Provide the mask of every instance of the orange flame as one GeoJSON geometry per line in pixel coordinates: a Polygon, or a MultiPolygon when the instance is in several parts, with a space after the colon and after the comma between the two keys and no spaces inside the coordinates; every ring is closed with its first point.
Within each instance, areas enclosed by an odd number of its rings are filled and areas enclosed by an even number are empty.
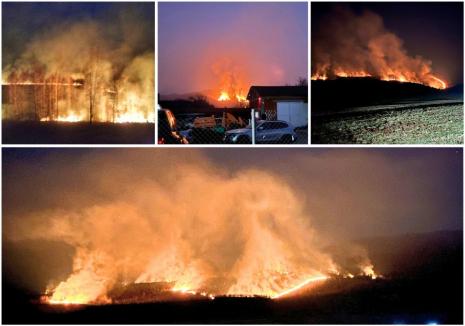
{"type": "MultiPolygon", "coordinates": [[[[407,82],[421,84],[434,88],[439,89],[447,89],[447,83],[436,76],[430,75],[423,81],[415,77],[408,77],[408,74],[396,73],[398,74],[392,74],[380,76],[379,79],[386,81],[390,81],[407,82]]],[[[375,77],[368,72],[362,71],[345,71],[340,69],[336,69],[334,73],[335,77],[343,78],[346,77],[375,77]]],[[[324,73],[320,74],[316,74],[312,75],[311,80],[327,80],[328,76],[324,73]]]]}
{"type": "Polygon", "coordinates": [[[219,97],[218,96],[218,101],[222,101],[220,102],[226,101],[230,101],[230,98],[227,92],[223,91],[221,91],[221,93],[219,97]]]}
{"type": "Polygon", "coordinates": [[[229,102],[233,101],[233,98],[239,105],[244,106],[246,106],[248,103],[249,102],[245,96],[239,93],[234,94],[234,95],[232,98],[227,91],[221,91],[219,96],[217,100],[220,102],[229,102]]]}
{"type": "Polygon", "coordinates": [[[271,297],[272,299],[276,299],[287,295],[291,293],[295,292],[311,283],[327,280],[329,278],[327,277],[328,276],[323,275],[319,276],[311,277],[307,279],[293,287],[277,294],[271,297]]]}

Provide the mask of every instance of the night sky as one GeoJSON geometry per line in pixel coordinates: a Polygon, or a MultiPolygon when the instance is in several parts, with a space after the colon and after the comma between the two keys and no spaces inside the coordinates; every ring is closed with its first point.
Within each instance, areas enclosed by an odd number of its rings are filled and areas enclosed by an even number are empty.
{"type": "MultiPolygon", "coordinates": [[[[189,164],[209,169],[211,175],[228,175],[232,177],[250,168],[282,178],[283,182],[289,185],[302,200],[306,212],[316,229],[332,237],[351,238],[382,235],[428,232],[440,230],[462,230],[462,199],[462,149],[399,148],[399,149],[201,149],[197,150],[147,149],[3,149],[3,168],[4,220],[16,219],[29,212],[38,212],[59,207],[72,209],[73,206],[100,205],[111,199],[114,194],[120,194],[149,180],[165,179],[166,176],[185,171],[179,164],[189,164]],[[115,183],[109,192],[107,182],[115,183]],[[103,185],[106,190],[98,192],[103,185]]],[[[202,189],[182,189],[181,191],[202,191],[202,189]]],[[[205,179],[205,187],[212,187],[209,180],[205,179]]]]}
{"type": "Polygon", "coordinates": [[[246,84],[265,85],[275,85],[296,84],[298,77],[307,77],[307,48],[308,44],[307,29],[307,3],[165,3],[161,2],[158,6],[159,28],[159,93],[164,94],[194,92],[217,88],[223,72],[233,73],[246,84]]]}
{"type": "Polygon", "coordinates": [[[451,85],[463,83],[463,2],[445,2],[429,3],[425,2],[399,3],[387,3],[383,2],[375,3],[367,3],[311,3],[311,25],[312,31],[316,31],[320,28],[325,28],[325,16],[336,6],[346,7],[358,14],[366,10],[372,11],[383,18],[385,27],[403,40],[403,44],[410,56],[420,55],[424,58],[432,61],[433,72],[444,77],[451,85]]]}

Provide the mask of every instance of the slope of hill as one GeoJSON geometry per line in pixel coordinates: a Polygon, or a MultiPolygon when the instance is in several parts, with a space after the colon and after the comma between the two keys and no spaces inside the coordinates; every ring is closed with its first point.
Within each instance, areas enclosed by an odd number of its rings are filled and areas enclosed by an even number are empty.
{"type": "Polygon", "coordinates": [[[321,112],[338,110],[363,106],[380,105],[435,100],[456,100],[463,101],[463,86],[458,85],[445,90],[440,90],[423,85],[414,83],[391,81],[384,81],[369,77],[362,78],[340,78],[332,80],[313,80],[311,83],[312,112],[321,112]]]}

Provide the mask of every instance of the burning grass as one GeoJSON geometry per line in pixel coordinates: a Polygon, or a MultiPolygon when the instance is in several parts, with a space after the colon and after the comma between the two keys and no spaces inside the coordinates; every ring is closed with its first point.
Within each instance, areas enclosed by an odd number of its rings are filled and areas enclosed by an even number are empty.
{"type": "Polygon", "coordinates": [[[360,15],[342,6],[337,6],[329,13],[323,23],[317,28],[312,37],[312,80],[324,80],[345,77],[372,77],[386,81],[407,82],[421,84],[438,89],[447,89],[447,82],[433,73],[432,68],[432,62],[420,56],[412,56],[408,54],[402,40],[398,36],[386,29],[382,17],[375,13],[367,10],[360,15]]]}
{"type": "Polygon", "coordinates": [[[72,306],[86,305],[129,304],[135,304],[161,302],[186,301],[197,301],[214,300],[217,298],[259,298],[271,300],[278,300],[300,296],[311,295],[334,291],[334,284],[337,284],[344,280],[344,284],[348,285],[348,280],[353,280],[353,284],[358,284],[362,281],[366,282],[369,278],[373,280],[378,278],[378,276],[371,275],[364,275],[356,276],[348,274],[344,276],[336,275],[311,277],[296,285],[272,296],[248,294],[229,294],[219,293],[215,294],[207,292],[209,290],[192,290],[186,287],[182,288],[176,287],[175,282],[162,282],[142,283],[120,284],[111,289],[103,300],[91,301],[86,301],[79,297],[69,298],[61,300],[57,299],[55,294],[49,290],[39,299],[41,303],[53,305],[72,306]]]}
{"type": "MultiPolygon", "coordinates": [[[[5,33],[18,29],[18,34],[28,34],[27,38],[17,40],[20,51],[16,52],[6,47],[4,51],[10,59],[4,63],[2,73],[2,109],[3,119],[20,120],[75,122],[81,121],[122,123],[135,122],[154,122],[154,62],[153,23],[144,11],[144,5],[136,4],[123,4],[107,10],[104,20],[79,18],[69,21],[62,21],[60,16],[47,20],[55,23],[32,33],[23,31],[20,23],[14,22],[5,25],[5,33]]],[[[58,9],[65,10],[72,4],[47,4],[53,12],[58,9]]],[[[35,19],[43,19],[42,15],[49,15],[43,11],[37,11],[35,19]]],[[[19,10],[28,11],[33,4],[24,4],[19,10]]],[[[97,5],[95,10],[103,10],[104,5],[97,5]]],[[[12,9],[8,5],[4,9],[11,14],[12,9]]],[[[79,11],[80,5],[76,4],[74,9],[79,11]]]]}
{"type": "Polygon", "coordinates": [[[366,274],[374,272],[366,251],[350,246],[345,249],[347,257],[353,257],[351,266],[342,268],[322,247],[325,241],[316,234],[310,219],[303,211],[303,202],[287,182],[274,174],[247,169],[236,175],[229,175],[212,167],[192,163],[173,166],[169,174],[165,173],[156,178],[149,178],[144,174],[140,182],[126,181],[115,184],[115,175],[134,175],[119,170],[121,166],[110,167],[106,162],[104,174],[98,173],[96,179],[107,200],[78,208],[64,207],[28,214],[7,227],[9,236],[13,238],[52,239],[65,242],[75,249],[71,274],[64,279],[49,285],[50,303],[106,303],[111,297],[112,289],[121,284],[164,283],[172,284],[171,291],[179,295],[216,295],[280,297],[310,283],[324,280],[330,274],[366,274]],[[121,191],[121,185],[131,185],[130,191],[121,191]],[[197,189],[202,191],[185,192],[184,189],[197,189]]]}

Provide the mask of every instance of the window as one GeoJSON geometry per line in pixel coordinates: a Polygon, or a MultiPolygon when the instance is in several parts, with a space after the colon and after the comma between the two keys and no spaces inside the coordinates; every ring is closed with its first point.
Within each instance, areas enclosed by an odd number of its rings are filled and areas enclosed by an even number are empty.
{"type": "Polygon", "coordinates": [[[275,125],[275,129],[281,129],[288,128],[288,124],[283,122],[276,122],[275,125]]]}

